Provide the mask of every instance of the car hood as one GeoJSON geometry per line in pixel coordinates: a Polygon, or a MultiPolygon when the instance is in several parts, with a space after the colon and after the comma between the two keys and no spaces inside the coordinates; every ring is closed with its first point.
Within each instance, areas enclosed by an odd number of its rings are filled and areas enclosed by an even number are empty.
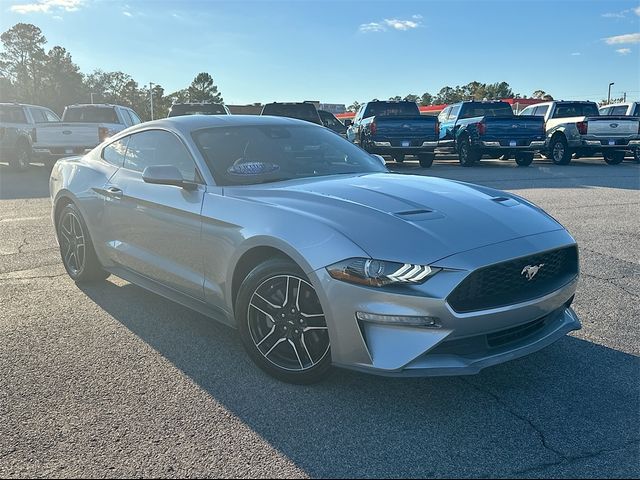
{"type": "Polygon", "coordinates": [[[561,225],[538,208],[518,197],[498,190],[431,177],[385,173],[352,176],[335,176],[226,189],[225,194],[263,203],[292,212],[292,228],[295,228],[295,214],[311,217],[330,226],[351,240],[372,257],[384,260],[412,263],[431,263],[456,253],[525,236],[561,229],[561,225]]]}

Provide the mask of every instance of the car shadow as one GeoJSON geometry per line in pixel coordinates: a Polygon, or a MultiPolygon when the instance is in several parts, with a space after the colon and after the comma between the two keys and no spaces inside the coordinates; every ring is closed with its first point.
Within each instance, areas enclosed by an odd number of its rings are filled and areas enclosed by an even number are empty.
{"type": "MultiPolygon", "coordinates": [[[[638,439],[640,400],[637,378],[639,358],[570,336],[535,354],[484,371],[474,377],[410,379],[381,378],[337,369],[325,382],[310,386],[287,385],[266,376],[249,361],[234,330],[131,284],[116,284],[109,281],[80,288],[99,306],[164,357],[210,395],[312,477],[411,477],[508,476],[606,450],[620,448],[638,439]]],[[[630,456],[621,467],[626,475],[637,475],[638,456],[630,456]]],[[[594,460],[591,472],[596,477],[610,474],[594,460]]]]}

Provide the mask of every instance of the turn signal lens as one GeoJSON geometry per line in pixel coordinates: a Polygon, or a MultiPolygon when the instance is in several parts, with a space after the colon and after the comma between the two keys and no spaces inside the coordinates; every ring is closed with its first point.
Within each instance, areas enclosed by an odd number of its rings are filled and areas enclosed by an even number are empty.
{"type": "Polygon", "coordinates": [[[388,324],[408,326],[416,326],[432,328],[437,328],[441,327],[437,317],[425,316],[412,316],[390,315],[376,314],[358,311],[356,314],[356,318],[361,321],[380,324],[388,324]]]}
{"type": "Polygon", "coordinates": [[[391,284],[418,284],[422,283],[442,269],[423,265],[407,264],[362,258],[352,258],[332,265],[326,268],[332,278],[352,283],[379,287],[391,284]]]}

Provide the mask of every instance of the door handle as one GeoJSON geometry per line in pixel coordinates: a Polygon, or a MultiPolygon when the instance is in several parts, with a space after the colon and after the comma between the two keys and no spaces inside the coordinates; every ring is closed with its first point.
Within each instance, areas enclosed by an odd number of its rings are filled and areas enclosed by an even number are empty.
{"type": "Polygon", "coordinates": [[[113,198],[122,198],[123,194],[123,192],[120,188],[111,186],[113,187],[107,187],[106,191],[109,196],[113,198]]]}

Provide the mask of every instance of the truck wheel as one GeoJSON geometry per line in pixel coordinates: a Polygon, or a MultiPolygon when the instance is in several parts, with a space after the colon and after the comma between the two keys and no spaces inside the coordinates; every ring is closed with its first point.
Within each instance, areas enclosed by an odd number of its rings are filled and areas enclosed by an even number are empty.
{"type": "Polygon", "coordinates": [[[419,163],[422,168],[430,168],[432,165],[435,157],[435,153],[427,153],[425,154],[420,154],[418,155],[419,163]]]}
{"type": "Polygon", "coordinates": [[[640,148],[635,148],[633,156],[635,163],[640,163],[640,148]]]}
{"type": "Polygon", "coordinates": [[[557,136],[551,140],[549,148],[552,160],[554,164],[559,165],[566,165],[570,163],[572,156],[568,146],[567,142],[563,136],[557,136]]]}
{"type": "Polygon", "coordinates": [[[15,153],[13,157],[9,159],[9,163],[10,167],[16,170],[22,171],[26,170],[29,166],[30,162],[31,153],[27,144],[21,143],[16,148],[15,153]]]}
{"type": "Polygon", "coordinates": [[[617,165],[623,162],[624,158],[624,152],[622,151],[614,151],[610,152],[604,152],[603,154],[605,162],[610,165],[617,165]]]}
{"type": "Polygon", "coordinates": [[[523,167],[529,166],[533,162],[534,154],[533,152],[524,152],[520,153],[515,154],[515,160],[518,166],[523,167]]]}
{"type": "Polygon", "coordinates": [[[480,158],[481,154],[472,148],[468,139],[469,138],[462,138],[458,143],[458,151],[459,161],[462,166],[466,167],[470,167],[474,165],[480,158]]]}
{"type": "Polygon", "coordinates": [[[405,159],[405,155],[403,154],[394,154],[392,157],[396,163],[403,163],[405,159]]]}

